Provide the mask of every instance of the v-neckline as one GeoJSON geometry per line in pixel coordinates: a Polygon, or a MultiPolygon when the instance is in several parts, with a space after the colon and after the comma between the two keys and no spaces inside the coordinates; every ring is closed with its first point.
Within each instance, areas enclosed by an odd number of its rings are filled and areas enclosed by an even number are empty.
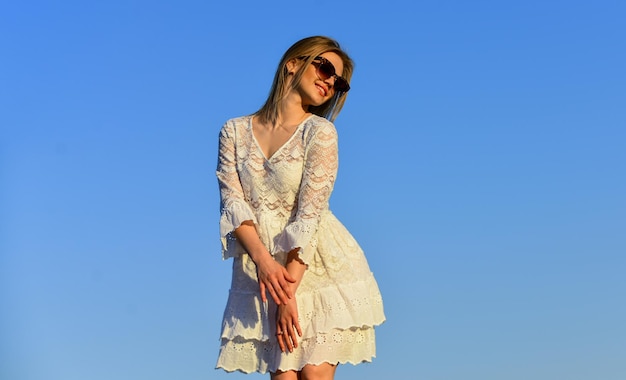
{"type": "Polygon", "coordinates": [[[276,155],[279,152],[293,140],[300,128],[315,114],[311,114],[301,121],[296,127],[293,132],[285,142],[275,151],[274,151],[270,157],[266,156],[262,148],[255,135],[253,125],[253,120],[254,116],[250,116],[249,121],[249,129],[253,140],[262,157],[268,162],[272,160],[276,155]]]}

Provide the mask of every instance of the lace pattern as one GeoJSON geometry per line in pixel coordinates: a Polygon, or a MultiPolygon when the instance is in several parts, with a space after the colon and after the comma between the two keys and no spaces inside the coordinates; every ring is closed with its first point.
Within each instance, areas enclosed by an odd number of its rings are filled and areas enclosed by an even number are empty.
{"type": "Polygon", "coordinates": [[[228,120],[220,132],[217,174],[221,197],[220,229],[223,259],[233,258],[233,275],[228,301],[224,313],[221,336],[222,343],[217,366],[228,371],[261,372],[302,368],[305,364],[334,363],[358,363],[371,360],[375,355],[373,327],[385,320],[380,292],[361,249],[350,234],[328,209],[328,201],[333,188],[338,167],[337,134],[333,124],[319,116],[311,116],[298,126],[292,137],[269,158],[264,156],[253,134],[251,116],[228,120]],[[297,248],[301,259],[308,265],[296,294],[300,324],[303,330],[301,347],[291,354],[281,354],[275,339],[275,321],[276,305],[272,302],[263,303],[259,298],[255,264],[232,233],[247,219],[254,223],[261,240],[276,260],[284,264],[287,252],[297,248]]]}
{"type": "Polygon", "coordinates": [[[220,189],[221,207],[220,231],[222,237],[224,258],[232,257],[242,250],[230,247],[236,240],[230,233],[246,220],[251,220],[257,224],[255,216],[261,214],[288,221],[287,225],[282,226],[281,233],[274,236],[261,236],[262,241],[272,248],[270,253],[288,252],[295,248],[300,248],[301,259],[306,262],[311,258],[314,244],[311,240],[317,229],[321,213],[328,208],[328,201],[334,185],[338,165],[337,134],[333,124],[318,116],[310,116],[297,128],[292,137],[270,158],[266,159],[257,143],[252,131],[251,116],[228,121],[220,132],[218,164],[216,173],[220,189]]]}

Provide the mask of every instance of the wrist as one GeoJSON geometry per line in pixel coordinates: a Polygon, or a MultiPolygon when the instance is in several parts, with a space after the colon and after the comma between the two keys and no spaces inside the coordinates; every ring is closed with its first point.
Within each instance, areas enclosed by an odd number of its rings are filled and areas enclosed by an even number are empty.
{"type": "Polygon", "coordinates": [[[295,293],[295,286],[292,286],[291,289],[293,290],[294,294],[295,295],[286,302],[287,303],[281,303],[280,305],[276,305],[280,308],[283,308],[296,307],[297,303],[295,293]]]}
{"type": "Polygon", "coordinates": [[[258,265],[262,264],[265,262],[274,260],[272,256],[270,255],[268,251],[260,251],[258,252],[248,252],[249,255],[255,264],[258,265]]]}

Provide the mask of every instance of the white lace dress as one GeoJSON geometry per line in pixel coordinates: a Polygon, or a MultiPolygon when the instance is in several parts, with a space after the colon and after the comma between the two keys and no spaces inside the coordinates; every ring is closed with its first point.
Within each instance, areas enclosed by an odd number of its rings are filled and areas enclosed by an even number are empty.
{"type": "Polygon", "coordinates": [[[328,209],[328,202],[334,183],[337,170],[337,135],[334,125],[326,119],[313,115],[301,123],[288,141],[269,160],[264,156],[254,136],[250,116],[229,120],[220,131],[217,175],[221,193],[221,214],[220,225],[224,259],[233,258],[233,276],[227,304],[224,312],[221,336],[221,347],[216,367],[227,371],[256,372],[300,370],[307,364],[336,363],[359,363],[369,361],[375,356],[374,327],[385,320],[380,292],[361,249],[351,235],[328,209]],[[296,349],[291,353],[281,353],[276,339],[275,304],[271,299],[265,303],[261,302],[254,263],[234,236],[233,231],[247,220],[252,220],[262,241],[276,260],[284,264],[287,252],[299,246],[299,253],[307,268],[296,293],[300,324],[303,334],[296,349]]]}

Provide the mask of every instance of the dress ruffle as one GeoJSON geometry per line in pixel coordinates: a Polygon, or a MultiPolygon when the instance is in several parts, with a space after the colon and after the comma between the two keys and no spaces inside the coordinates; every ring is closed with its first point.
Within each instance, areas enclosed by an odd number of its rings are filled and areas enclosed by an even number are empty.
{"type": "Polygon", "coordinates": [[[222,209],[220,220],[220,231],[222,246],[222,258],[225,259],[238,257],[246,252],[234,236],[234,230],[240,226],[244,221],[251,220],[256,226],[258,223],[255,215],[247,204],[240,200],[234,200],[227,206],[222,209]]]}
{"type": "Polygon", "coordinates": [[[291,353],[281,353],[275,338],[269,341],[247,340],[239,338],[232,340],[222,339],[221,353],[216,368],[221,368],[228,372],[239,371],[245,373],[260,372],[260,373],[295,370],[301,370],[306,364],[318,365],[323,363],[338,364],[344,364],[349,363],[354,365],[365,362],[371,362],[376,355],[374,328],[368,328],[340,330],[336,329],[328,333],[321,333],[311,338],[299,340],[299,347],[291,353]]]}
{"type": "MultiPolygon", "coordinates": [[[[299,322],[302,329],[302,339],[311,338],[323,333],[328,333],[336,329],[366,328],[377,326],[384,322],[385,318],[382,307],[382,298],[372,274],[366,279],[350,284],[327,286],[307,293],[296,292],[296,298],[298,305],[299,322]]],[[[275,324],[268,322],[275,320],[275,306],[274,302],[263,303],[260,299],[258,292],[244,292],[231,290],[227,305],[224,314],[221,338],[228,340],[249,340],[266,341],[273,338],[275,334],[275,324]]]]}
{"type": "MultiPolygon", "coordinates": [[[[375,343],[374,328],[385,321],[381,294],[360,247],[352,236],[330,211],[326,211],[320,217],[319,228],[310,239],[314,244],[308,244],[312,251],[308,267],[295,295],[298,307],[298,318],[303,334],[299,339],[300,345],[293,353],[281,353],[276,340],[276,306],[272,300],[262,303],[258,289],[254,263],[248,254],[237,257],[233,263],[233,281],[223,319],[220,355],[216,366],[227,371],[256,372],[301,369],[307,364],[332,363],[358,363],[371,361],[375,354],[375,343]]],[[[263,233],[272,234],[272,228],[282,229],[281,223],[269,223],[261,218],[258,225],[263,233]]],[[[285,260],[284,250],[277,244],[275,259],[281,263],[285,260]]]]}
{"type": "Polygon", "coordinates": [[[274,247],[272,251],[272,255],[276,255],[282,253],[289,252],[296,248],[299,248],[298,254],[303,263],[308,264],[313,256],[316,243],[315,239],[313,237],[317,229],[318,224],[317,220],[308,222],[301,220],[297,220],[287,225],[283,231],[274,240],[274,247]]]}

